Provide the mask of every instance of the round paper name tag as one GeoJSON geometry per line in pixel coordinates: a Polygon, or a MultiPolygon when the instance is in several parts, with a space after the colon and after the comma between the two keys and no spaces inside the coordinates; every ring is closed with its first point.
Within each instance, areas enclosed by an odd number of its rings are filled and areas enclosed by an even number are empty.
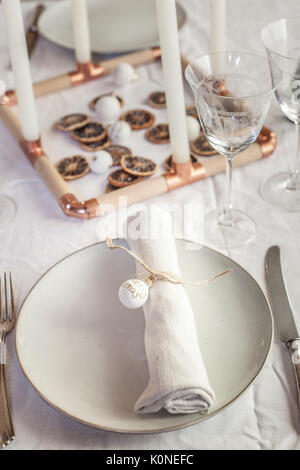
{"type": "Polygon", "coordinates": [[[136,309],[141,307],[147,302],[149,294],[149,288],[147,284],[143,281],[138,279],[130,279],[123,282],[120,287],[119,292],[119,298],[122,304],[126,307],[132,309],[136,309]]]}

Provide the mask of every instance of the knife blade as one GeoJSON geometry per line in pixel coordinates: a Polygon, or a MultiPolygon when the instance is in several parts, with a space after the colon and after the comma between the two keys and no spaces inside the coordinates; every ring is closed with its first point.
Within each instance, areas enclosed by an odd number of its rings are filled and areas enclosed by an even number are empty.
{"type": "Polygon", "coordinates": [[[299,338],[298,331],[295,323],[289,298],[286,288],[281,266],[280,254],[280,250],[278,246],[273,246],[268,249],[266,256],[266,264],[265,268],[268,287],[276,323],[279,333],[281,341],[286,342],[294,339],[299,338]]]}
{"type": "Polygon", "coordinates": [[[43,12],[45,9],[44,5],[41,4],[36,7],[31,24],[27,31],[26,35],[26,39],[28,52],[29,57],[30,57],[34,49],[39,35],[38,30],[38,21],[40,16],[43,12]]]}
{"type": "Polygon", "coordinates": [[[281,341],[284,342],[289,349],[294,370],[297,388],[299,405],[300,407],[300,343],[298,331],[295,322],[288,294],[286,288],[283,274],[281,266],[280,254],[280,250],[278,246],[273,246],[268,249],[265,260],[265,271],[267,284],[272,306],[272,310],[274,314],[277,327],[281,341]]]}

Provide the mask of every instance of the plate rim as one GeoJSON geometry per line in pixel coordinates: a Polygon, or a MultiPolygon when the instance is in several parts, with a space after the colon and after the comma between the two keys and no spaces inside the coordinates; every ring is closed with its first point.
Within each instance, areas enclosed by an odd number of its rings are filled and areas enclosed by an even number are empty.
{"type": "Polygon", "coordinates": [[[106,243],[105,240],[96,242],[83,247],[65,256],[49,267],[38,279],[29,290],[21,304],[14,333],[14,337],[16,356],[21,369],[26,379],[33,388],[38,394],[42,401],[58,412],[74,421],[93,429],[121,434],[132,434],[136,435],[143,434],[156,434],[173,431],[186,428],[203,422],[215,416],[220,413],[225,409],[229,407],[236,401],[243,397],[250,387],[254,384],[264,368],[269,357],[274,337],[274,321],[273,314],[270,303],[267,296],[258,282],[245,268],[228,256],[208,246],[197,243],[181,238],[176,237],[175,240],[180,240],[198,245],[222,256],[227,259],[247,273],[247,274],[257,286],[266,302],[270,319],[271,333],[266,356],[259,370],[250,382],[231,400],[223,406],[212,412],[205,414],[195,413],[195,419],[191,422],[179,424],[158,429],[130,430],[114,428],[88,422],[69,413],[53,403],[40,392],[38,388],[29,377],[22,364],[21,357],[18,347],[18,343],[17,338],[22,311],[25,304],[32,292],[42,279],[53,269],[59,264],[78,253],[86,250],[92,247],[106,243]]]}
{"type": "MultiPolygon", "coordinates": [[[[48,41],[55,45],[66,49],[72,51],[76,50],[73,45],[68,45],[63,41],[58,39],[47,33],[45,31],[41,26],[43,15],[47,14],[47,10],[61,6],[64,2],[67,3],[67,0],[63,0],[65,1],[54,4],[50,6],[43,12],[38,20],[38,30],[40,35],[48,41]]],[[[136,51],[143,50],[148,47],[150,48],[155,47],[160,43],[158,38],[157,41],[149,42],[148,46],[144,47],[139,46],[138,48],[130,49],[124,48],[116,50],[116,49],[110,51],[106,50],[94,49],[91,43],[91,51],[92,53],[105,55],[124,54],[136,51]]],[[[188,20],[188,16],[187,12],[183,6],[176,0],[176,6],[180,9],[183,16],[183,21],[179,28],[179,31],[186,25],[188,20]]]]}

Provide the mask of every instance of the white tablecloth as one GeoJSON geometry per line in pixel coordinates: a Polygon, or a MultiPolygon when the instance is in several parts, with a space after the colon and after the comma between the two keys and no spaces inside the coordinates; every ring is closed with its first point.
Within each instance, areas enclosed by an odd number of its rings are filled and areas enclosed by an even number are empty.
{"type": "MultiPolygon", "coordinates": [[[[300,449],[300,424],[294,380],[287,353],[276,337],[269,360],[258,380],[245,396],[220,414],[201,424],[175,432],[146,436],[122,435],[90,429],[63,416],[45,404],[23,376],[15,355],[12,335],[8,340],[8,361],[7,374],[17,439],[11,448],[18,449],[292,449],[300,449]]],[[[18,206],[18,214],[14,225],[0,232],[0,270],[10,269],[14,275],[16,295],[19,306],[29,289],[45,270],[64,256],[97,240],[96,229],[100,221],[96,219],[85,222],[65,217],[4,127],[0,123],[0,160],[2,191],[15,199],[18,206]]],[[[248,270],[265,289],[263,263],[265,252],[271,244],[281,245],[286,276],[297,322],[300,329],[300,314],[296,307],[300,302],[299,280],[300,268],[300,218],[298,214],[284,213],[266,204],[259,195],[259,185],[272,173],[286,169],[288,159],[294,150],[293,127],[282,115],[274,98],[266,123],[278,133],[278,147],[272,157],[235,171],[236,206],[250,213],[257,220],[258,229],[256,238],[245,248],[232,250],[231,256],[248,270]]],[[[260,38],[260,31],[264,24],[276,19],[300,14],[299,0],[228,0],[228,48],[264,53],[260,38]]],[[[112,78],[108,77],[100,81],[38,99],[37,104],[44,145],[50,158],[54,161],[78,151],[78,146],[51,129],[56,118],[74,110],[88,110],[87,103],[94,95],[113,89],[112,78]]],[[[188,13],[188,23],[181,32],[181,49],[187,57],[194,58],[208,50],[209,0],[181,0],[188,13]]],[[[34,79],[38,80],[73,69],[73,54],[41,38],[31,60],[34,79]]],[[[224,177],[220,175],[214,178],[182,189],[156,199],[156,201],[183,203],[191,198],[201,197],[207,210],[216,206],[222,194],[224,177]]],[[[128,109],[144,103],[150,91],[163,88],[161,69],[157,63],[139,68],[139,81],[122,92],[128,109]]],[[[106,178],[91,175],[71,185],[80,197],[92,197],[104,191],[106,178]]],[[[150,156],[159,162],[168,154],[166,148],[162,149],[145,142],[143,135],[135,134],[130,145],[138,155],[150,156]]],[[[12,76],[7,67],[8,61],[2,14],[0,9],[0,77],[12,85],[12,76]]],[[[26,22],[30,18],[35,2],[23,4],[26,22]]],[[[161,121],[165,120],[165,110],[155,113],[161,121]]],[[[187,100],[193,101],[187,89],[187,100]]]]}

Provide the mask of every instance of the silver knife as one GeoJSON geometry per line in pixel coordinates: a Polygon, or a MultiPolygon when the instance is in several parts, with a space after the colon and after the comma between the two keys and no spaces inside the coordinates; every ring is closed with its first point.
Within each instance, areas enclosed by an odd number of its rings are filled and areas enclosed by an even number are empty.
{"type": "Polygon", "coordinates": [[[298,393],[299,405],[300,407],[300,341],[298,331],[294,319],[289,298],[287,292],[281,267],[280,254],[280,250],[278,246],[273,246],[268,249],[265,260],[265,270],[268,289],[276,324],[280,337],[281,341],[285,343],[289,350],[294,369],[298,393]]]}

